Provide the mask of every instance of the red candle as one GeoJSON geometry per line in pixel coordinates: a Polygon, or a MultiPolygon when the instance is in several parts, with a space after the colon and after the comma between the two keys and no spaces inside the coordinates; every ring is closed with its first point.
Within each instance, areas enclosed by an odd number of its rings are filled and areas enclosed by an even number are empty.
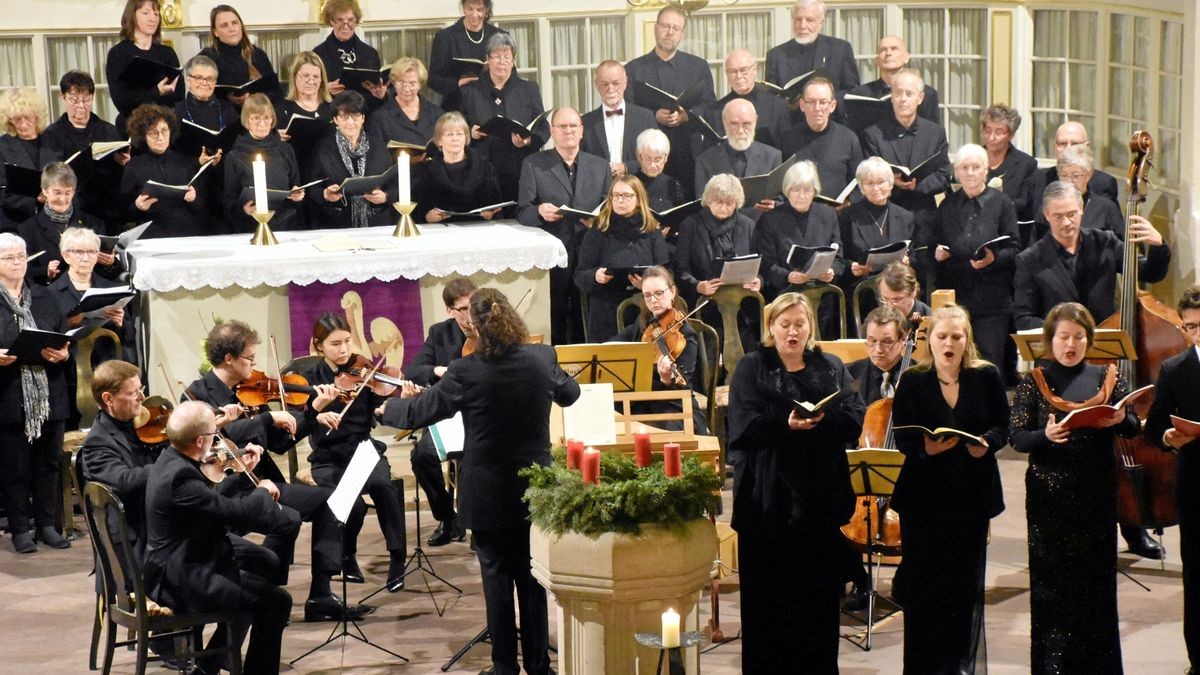
{"type": "Polygon", "coordinates": [[[642,468],[650,466],[651,462],[651,445],[649,433],[634,433],[635,462],[637,467],[642,468]]]}
{"type": "Polygon", "coordinates": [[[566,461],[566,465],[569,470],[580,470],[580,462],[584,449],[584,445],[582,441],[574,440],[568,440],[567,444],[566,461]]]}
{"type": "Polygon", "coordinates": [[[582,477],[584,482],[598,485],[600,473],[600,452],[593,448],[588,448],[583,452],[581,466],[582,477]]]}
{"type": "Polygon", "coordinates": [[[681,446],[677,443],[668,443],[663,445],[664,465],[664,473],[667,477],[676,478],[681,475],[681,446]]]}

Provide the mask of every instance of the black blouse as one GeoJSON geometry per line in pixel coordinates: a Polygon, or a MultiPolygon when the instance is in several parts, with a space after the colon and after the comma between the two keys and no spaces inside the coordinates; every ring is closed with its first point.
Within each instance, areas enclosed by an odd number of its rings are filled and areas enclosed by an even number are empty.
{"type": "MultiPolygon", "coordinates": [[[[218,41],[215,49],[211,46],[203,48],[199,53],[212,59],[218,65],[218,85],[240,86],[251,80],[248,64],[243,55],[241,45],[229,45],[218,41]]],[[[264,92],[274,104],[282,100],[282,92],[277,74],[267,54],[257,46],[251,45],[251,62],[259,74],[259,78],[269,81],[264,83],[268,88],[264,92]]]]}
{"type": "MultiPolygon", "coordinates": [[[[432,158],[425,168],[424,180],[418,194],[418,206],[415,213],[423,220],[427,212],[433,208],[464,212],[503,201],[493,167],[484,154],[469,148],[463,161],[448,165],[440,155],[432,158]]],[[[457,218],[464,220],[481,220],[479,216],[457,218]]]]}
{"type": "MultiPolygon", "coordinates": [[[[258,155],[264,159],[266,166],[266,180],[268,189],[287,190],[303,183],[299,167],[292,147],[273,132],[263,139],[255,139],[247,132],[238,138],[233,147],[222,162],[225,166],[225,193],[227,221],[234,231],[253,232],[256,222],[243,210],[244,202],[241,197],[244,190],[253,187],[253,161],[258,155]]],[[[304,214],[300,204],[285,198],[282,203],[275,207],[275,214],[269,224],[274,231],[305,229],[304,214]]]]}
{"type": "MultiPolygon", "coordinates": [[[[863,264],[870,249],[914,238],[914,225],[912,213],[902,207],[890,202],[882,206],[875,205],[864,199],[839,212],[839,221],[843,256],[847,263],[854,262],[863,264]]],[[[849,264],[846,264],[845,278],[849,280],[858,279],[851,276],[849,264]]],[[[871,273],[882,272],[877,269],[871,273]]]]}
{"type": "MultiPolygon", "coordinates": [[[[337,400],[329,404],[322,412],[345,412],[335,431],[314,421],[319,413],[308,406],[305,410],[305,427],[313,429],[308,439],[312,450],[307,460],[313,464],[332,464],[344,467],[348,464],[359,443],[370,438],[370,433],[376,424],[374,411],[384,400],[368,388],[364,388],[359,397],[352,406],[337,400]]],[[[337,374],[322,357],[308,369],[300,373],[312,385],[333,384],[337,374]]]]}
{"type": "Polygon", "coordinates": [[[137,87],[129,85],[118,77],[136,56],[179,68],[180,63],[177,55],[173,48],[163,43],[155,42],[147,50],[143,50],[127,38],[122,40],[109,49],[105,62],[106,80],[113,103],[119,113],[117,121],[118,128],[123,128],[125,119],[140,105],[152,103],[171,107],[183,97],[185,88],[181,75],[173,92],[160,96],[155,83],[147,87],[137,87]]]}
{"type": "MultiPolygon", "coordinates": [[[[324,139],[308,168],[306,182],[321,179],[326,181],[307,188],[305,200],[310,202],[310,211],[316,222],[307,222],[307,226],[313,229],[338,228],[352,228],[351,208],[344,197],[332,203],[323,197],[323,189],[329,185],[339,184],[351,175],[341,156],[336,139],[338,131],[324,139]]],[[[372,138],[365,165],[365,174],[354,175],[379,175],[388,170],[391,164],[391,159],[386,146],[372,138]]],[[[391,206],[392,198],[387,203],[378,206],[367,202],[369,212],[368,226],[387,226],[395,213],[391,206]]],[[[394,181],[383,187],[394,198],[397,187],[394,181]]]]}
{"type": "MultiPolygon", "coordinates": [[[[809,246],[828,246],[835,242],[841,247],[841,239],[836,212],[829,206],[814,202],[807,212],[799,213],[786,200],[782,205],[764,214],[759,221],[755,230],[752,250],[762,255],[761,274],[773,293],[778,293],[790,285],[786,278],[793,268],[786,263],[792,245],[809,246]]],[[[843,252],[839,249],[833,266],[834,278],[841,276],[844,267],[843,252]]]]}
{"type": "Polygon", "coordinates": [[[440,107],[423,98],[419,98],[418,116],[416,120],[410,119],[393,97],[390,101],[386,102],[371,114],[367,127],[368,132],[386,144],[389,140],[420,145],[428,144],[433,138],[435,124],[444,112],[440,107]]]}
{"type": "Polygon", "coordinates": [[[135,155],[125,167],[120,186],[121,199],[130,220],[137,222],[154,221],[142,237],[149,238],[208,235],[212,233],[207,204],[209,174],[206,170],[194,184],[197,199],[189,203],[181,199],[159,199],[145,212],[138,210],[134,203],[148,180],[170,185],[182,185],[191,180],[199,167],[196,157],[187,157],[169,149],[160,155],[149,152],[135,155]]]}
{"type": "Polygon", "coordinates": [[[454,105],[458,98],[458,82],[460,78],[469,75],[480,76],[482,68],[456,61],[454,57],[486,60],[485,46],[488,39],[497,33],[507,32],[488,22],[484,23],[481,34],[477,37],[468,34],[463,18],[459,18],[456,22],[440,30],[435,34],[431,47],[429,63],[429,87],[448,98],[451,104],[446,110],[457,109],[454,105]]]}
{"type": "Polygon", "coordinates": [[[955,289],[957,303],[965,307],[974,315],[1001,315],[1011,312],[1013,288],[1012,282],[1018,249],[1016,215],[1012,201],[1000,191],[986,187],[976,198],[970,198],[961,190],[947,195],[938,209],[936,219],[927,243],[931,249],[939,245],[949,246],[951,258],[943,262],[935,262],[938,289],[955,289]],[[991,247],[996,261],[981,270],[974,270],[970,264],[974,252],[981,244],[1000,236],[1008,236],[1012,238],[991,247]]]}
{"type": "Polygon", "coordinates": [[[716,260],[729,257],[751,254],[755,227],[754,221],[740,212],[736,212],[729,218],[719,222],[708,209],[703,209],[698,213],[688,218],[681,226],[675,254],[675,271],[677,284],[690,303],[694,304],[698,294],[696,288],[700,282],[719,278],[722,266],[716,260]]]}

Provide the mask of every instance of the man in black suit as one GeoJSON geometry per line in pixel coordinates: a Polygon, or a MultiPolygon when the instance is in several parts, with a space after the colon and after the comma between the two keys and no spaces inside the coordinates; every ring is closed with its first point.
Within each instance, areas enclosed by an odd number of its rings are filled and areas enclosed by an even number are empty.
{"type": "MultiPolygon", "coordinates": [[[[895,35],[887,35],[879,40],[875,62],[880,74],[880,78],[851,89],[850,94],[878,99],[890,93],[893,76],[909,64],[910,55],[903,39],[895,35]]],[[[866,128],[888,117],[891,109],[886,102],[877,103],[865,102],[847,102],[846,113],[849,127],[859,133],[866,128]]],[[[926,83],[923,89],[924,97],[918,108],[918,116],[940,125],[941,121],[938,91],[926,83]]]]}
{"type": "Polygon", "coordinates": [[[1153,402],[1145,424],[1145,434],[1147,439],[1162,446],[1164,450],[1176,452],[1178,457],[1176,503],[1180,529],[1180,553],[1183,565],[1184,615],[1184,634],[1190,665],[1188,673],[1194,673],[1200,666],[1200,541],[1194,529],[1200,515],[1200,497],[1193,487],[1200,475],[1196,454],[1200,449],[1200,434],[1183,432],[1175,428],[1169,416],[1175,415],[1194,422],[1200,420],[1200,390],[1196,387],[1200,379],[1200,286],[1194,285],[1183,292],[1177,305],[1182,321],[1182,327],[1190,343],[1186,350],[1164,361],[1157,379],[1153,402]]]}
{"type": "Polygon", "coordinates": [[[920,75],[910,69],[901,69],[892,77],[892,116],[863,131],[863,151],[866,156],[879,156],[890,164],[914,169],[928,160],[923,177],[906,180],[897,174],[891,201],[913,212],[919,240],[921,232],[933,219],[936,206],[935,195],[949,189],[950,173],[947,138],[944,128],[918,115],[918,109],[924,98],[924,82],[920,75]]]}
{"type": "MultiPolygon", "coordinates": [[[[712,73],[705,59],[677,50],[685,35],[687,16],[678,6],[669,4],[659,10],[654,27],[655,48],[650,52],[627,62],[626,69],[630,80],[643,82],[673,95],[681,94],[698,83],[698,93],[693,100],[684,101],[685,106],[694,108],[716,100],[712,73]]],[[[668,137],[672,149],[665,172],[679,180],[685,189],[691,186],[695,159],[690,146],[691,131],[688,114],[685,109],[658,108],[653,111],[660,128],[668,137]]],[[[648,107],[638,97],[636,87],[629,95],[630,102],[648,107]]]]}
{"type": "MultiPolygon", "coordinates": [[[[270,480],[264,479],[255,490],[233,498],[211,489],[200,470],[201,459],[211,450],[217,434],[216,419],[208,403],[183,402],[171,414],[166,429],[171,444],[151,467],[146,488],[146,526],[148,539],[145,554],[144,578],[148,594],[159,604],[173,609],[177,613],[236,612],[242,615],[235,626],[235,635],[226,635],[223,626],[212,636],[211,646],[230,640],[239,645],[247,632],[253,626],[243,672],[270,675],[279,673],[281,637],[293,602],[288,592],[259,575],[237,566],[225,528],[230,527],[270,534],[286,533],[299,527],[299,516],[294,510],[276,505],[279,490],[270,480]]],[[[201,660],[201,672],[217,672],[218,664],[201,660]]]]}
{"type": "Polygon", "coordinates": [[[701,140],[699,146],[705,149],[720,142],[720,137],[725,135],[722,113],[726,104],[735,99],[745,99],[753,104],[758,117],[754,138],[762,143],[782,150],[782,140],[791,123],[787,102],[771,90],[757,84],[757,64],[755,56],[746,49],[738,49],[730,52],[725,59],[724,68],[731,91],[721,98],[703,108],[701,114],[706,122],[712,126],[712,132],[699,123],[701,140]]]}
{"type": "MultiPolygon", "coordinates": [[[[1049,222],[1050,232],[1017,256],[1014,277],[1013,317],[1017,330],[1039,328],[1050,309],[1062,302],[1080,302],[1099,322],[1116,312],[1114,299],[1117,273],[1123,270],[1125,244],[1110,231],[1081,227],[1084,208],[1082,196],[1072,183],[1056,181],[1046,187],[1042,197],[1044,218],[1049,222]]],[[[1144,259],[1139,256],[1139,278],[1148,283],[1158,282],[1166,276],[1171,254],[1158,232],[1141,216],[1131,216],[1130,243],[1146,243],[1150,246],[1144,259]]],[[[1161,547],[1134,523],[1121,523],[1121,532],[1132,551],[1146,558],[1159,559],[1162,555],[1161,547]]]]}
{"type": "MultiPolygon", "coordinates": [[[[1043,192],[1049,184],[1060,179],[1056,165],[1034,172],[1027,184],[1029,192],[1024,201],[1026,213],[1018,213],[1019,219],[1025,221],[1033,220],[1041,208],[1043,192]]],[[[1087,130],[1080,122],[1068,121],[1057,128],[1054,139],[1054,150],[1056,160],[1066,148],[1076,145],[1090,146],[1087,130]]],[[[1116,178],[1102,171],[1096,171],[1089,181],[1088,194],[1106,197],[1118,204],[1118,190],[1116,178]]]]}
{"type": "Polygon", "coordinates": [[[583,115],[582,120],[584,129],[581,147],[583,151],[609,160],[612,177],[638,173],[640,167],[636,154],[637,136],[644,130],[657,127],[654,113],[648,109],[625,101],[628,81],[625,69],[617,60],[605,60],[596,67],[594,83],[601,100],[601,106],[583,115]]]}
{"type": "MultiPolygon", "coordinates": [[[[753,104],[743,99],[734,99],[725,105],[722,117],[727,136],[724,142],[707,150],[699,156],[696,163],[694,181],[695,194],[703,194],[705,185],[712,176],[725,173],[741,178],[769,173],[782,163],[782,156],[779,150],[755,140],[755,130],[757,123],[757,115],[753,104]]],[[[755,204],[743,207],[741,211],[755,221],[765,212],[775,208],[775,201],[768,196],[755,204]]]]}
{"type": "Polygon", "coordinates": [[[848,128],[832,120],[838,106],[832,81],[820,76],[816,76],[805,82],[800,99],[800,108],[804,116],[803,122],[792,127],[785,135],[780,148],[784,157],[795,156],[797,160],[811,160],[816,164],[823,194],[835,198],[855,177],[858,166],[864,157],[857,135],[848,128]]]}
{"type": "MultiPolygon", "coordinates": [[[[420,386],[426,387],[434,385],[444,376],[450,363],[461,357],[467,335],[472,334],[469,313],[470,298],[476,290],[475,284],[467,277],[456,277],[443,286],[442,297],[448,319],[431,326],[420,352],[406,368],[405,374],[408,379],[420,386]]],[[[439,522],[437,527],[426,543],[433,548],[443,546],[453,541],[463,541],[465,537],[464,527],[458,521],[452,497],[446,488],[439,456],[430,434],[426,431],[421,434],[410,455],[411,465],[418,484],[425,493],[432,515],[439,522]]]]}
{"type": "MultiPolygon", "coordinates": [[[[211,370],[188,386],[183,398],[205,403],[220,411],[218,425],[229,439],[241,447],[251,443],[281,455],[312,431],[313,421],[306,418],[301,410],[264,411],[245,417],[235,389],[252,377],[259,347],[258,334],[242,321],[230,320],[215,325],[206,336],[205,351],[211,370]]],[[[338,522],[327,505],[333,489],[299,483],[289,484],[269,453],[264,453],[254,472],[257,477],[270,480],[280,490],[279,503],[296,510],[303,521],[312,523],[310,592],[305,605],[305,621],[341,620],[344,611],[350,619],[359,619],[370,610],[361,605],[348,608],[330,587],[331,576],[340,573],[348,574],[347,581],[362,582],[362,573],[340,536],[338,522]]],[[[262,544],[275,553],[280,560],[279,573],[267,579],[281,586],[287,584],[289,567],[294,560],[295,532],[285,536],[269,535],[262,544]]],[[[355,541],[365,516],[365,507],[359,500],[346,527],[345,541],[355,541]]],[[[239,476],[221,482],[233,484],[227,489],[244,494],[255,487],[247,477],[239,476]]]]}
{"type": "Polygon", "coordinates": [[[824,25],[826,8],[823,0],[797,0],[791,11],[793,38],[768,50],[766,57],[766,80],[782,87],[795,77],[817,70],[834,82],[838,98],[859,85],[860,77],[852,46],[845,40],[820,34],[824,25]]]}
{"type": "Polygon", "coordinates": [[[582,336],[582,321],[578,303],[578,292],[572,281],[578,245],[586,226],[580,217],[566,214],[558,208],[564,205],[582,211],[594,211],[606,197],[611,180],[611,169],[603,158],[581,151],[582,121],[577,112],[570,107],[560,107],[551,115],[551,135],[554,147],[527,157],[521,168],[517,205],[517,216],[521,224],[546,230],[561,240],[568,254],[568,268],[557,267],[550,270],[551,314],[551,334],[553,344],[568,344],[575,338],[582,336]]]}

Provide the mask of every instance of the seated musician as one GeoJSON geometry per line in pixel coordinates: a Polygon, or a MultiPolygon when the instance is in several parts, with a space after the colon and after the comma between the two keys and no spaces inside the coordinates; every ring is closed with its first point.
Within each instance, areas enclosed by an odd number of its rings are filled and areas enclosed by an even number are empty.
{"type": "MultiPolygon", "coordinates": [[[[302,410],[259,411],[251,416],[243,416],[244,409],[235,392],[238,386],[253,376],[259,342],[258,334],[243,322],[233,320],[215,325],[205,340],[206,356],[213,369],[189,385],[183,398],[206,403],[222,413],[217,419],[219,429],[238,446],[253,443],[280,455],[310,432],[313,424],[304,418],[302,410]]],[[[297,510],[303,520],[313,524],[311,547],[312,580],[308,599],[305,604],[305,621],[340,620],[344,609],[343,601],[330,589],[330,579],[334,574],[343,573],[361,580],[361,572],[352,555],[343,556],[338,523],[326,503],[332,493],[332,488],[285,482],[284,476],[268,453],[263,455],[254,473],[258,478],[270,480],[279,490],[279,503],[297,510]]],[[[279,574],[272,580],[281,585],[286,585],[295,547],[295,537],[268,536],[263,543],[280,558],[279,574]]],[[[365,509],[360,503],[347,524],[346,538],[355,539],[361,527],[365,509]]],[[[368,608],[360,605],[348,609],[347,618],[358,619],[367,614],[368,608]]],[[[255,487],[247,478],[238,478],[243,493],[255,487]]]]}
{"type": "MultiPolygon", "coordinates": [[[[1188,344],[1186,349],[1163,362],[1157,379],[1154,400],[1146,419],[1145,436],[1150,442],[1160,444],[1164,450],[1178,452],[1178,479],[1180,485],[1194,485],[1196,469],[1193,465],[1196,450],[1200,449],[1199,436],[1176,429],[1170,418],[1173,414],[1191,421],[1200,421],[1200,397],[1196,385],[1200,378],[1200,286],[1194,285],[1183,291],[1177,305],[1188,344]]],[[[1183,559],[1184,633],[1191,664],[1190,673],[1200,665],[1200,624],[1195,613],[1190,612],[1200,601],[1200,582],[1197,578],[1196,540],[1191,534],[1197,507],[1196,493],[1190,490],[1181,490],[1176,493],[1176,507],[1180,516],[1181,538],[1181,555],[1183,559]]]]}
{"type": "Polygon", "coordinates": [[[889,264],[880,275],[880,282],[877,295],[879,305],[893,308],[899,311],[910,323],[914,323],[922,317],[927,316],[931,313],[931,308],[917,297],[920,293],[920,284],[912,267],[898,261],[889,264]]]}
{"type": "MultiPolygon", "coordinates": [[[[358,368],[351,340],[350,326],[343,315],[326,312],[314,323],[311,347],[322,359],[300,373],[316,390],[316,396],[310,398],[305,413],[306,419],[317,422],[309,438],[312,451],[308,458],[316,484],[336,489],[360,443],[370,441],[381,456],[363,487],[363,492],[370,495],[376,508],[390,558],[386,586],[389,593],[403,590],[406,553],[405,514],[401,494],[391,479],[391,467],[384,453],[386,445],[370,436],[377,419],[371,414],[384,400],[366,385],[349,393],[335,385],[339,376],[358,368]]],[[[351,560],[357,546],[356,537],[348,537],[345,542],[351,560]]]]}
{"type": "MultiPolygon", "coordinates": [[[[678,293],[673,276],[665,267],[657,265],[649,268],[643,273],[641,291],[645,305],[637,321],[627,326],[612,339],[616,341],[629,342],[645,341],[647,329],[656,326],[663,331],[674,326],[685,314],[682,298],[677,301],[678,293]]],[[[704,384],[698,380],[700,374],[697,368],[698,335],[685,321],[676,329],[683,335],[684,345],[678,355],[661,354],[656,363],[656,376],[653,380],[651,391],[675,389],[693,389],[704,384]]],[[[680,412],[682,406],[678,400],[637,402],[632,408],[635,414],[680,412]]],[[[708,433],[703,409],[693,397],[694,433],[703,435],[708,433]]],[[[681,430],[683,424],[669,421],[655,424],[669,430],[681,430]]],[[[670,337],[663,340],[669,350],[670,337]]]]}
{"type": "MultiPolygon", "coordinates": [[[[1078,302],[1100,321],[1115,314],[1116,274],[1123,269],[1125,244],[1111,231],[1081,226],[1085,208],[1082,196],[1074,184],[1064,181],[1054,181],[1047,186],[1042,197],[1042,212],[1049,225],[1049,232],[1017,256],[1014,280],[1013,318],[1018,331],[1042,326],[1044,316],[1055,306],[1064,302],[1078,302]]],[[[1160,234],[1144,217],[1132,215],[1129,227],[1130,243],[1149,243],[1148,253],[1138,258],[1138,278],[1149,283],[1160,281],[1166,275],[1172,253],[1160,234]]],[[[1122,535],[1134,553],[1150,559],[1161,559],[1162,549],[1142,528],[1132,523],[1121,523],[1122,535]]]]}
{"type": "MultiPolygon", "coordinates": [[[[288,508],[279,508],[273,501],[280,493],[270,480],[262,480],[256,490],[232,498],[210,488],[199,467],[218,435],[215,416],[209,404],[185,401],[174,410],[165,427],[171,443],[150,468],[145,492],[147,541],[144,570],[146,589],[152,599],[179,614],[210,612],[238,612],[234,635],[225,635],[224,625],[213,635],[210,647],[231,640],[239,646],[247,631],[253,627],[243,666],[245,673],[268,675],[279,673],[281,637],[293,602],[289,593],[264,577],[239,566],[226,532],[228,527],[281,535],[299,528],[299,514],[288,508]]],[[[201,659],[200,672],[217,672],[221,664],[201,659]]]]}
{"type": "MultiPolygon", "coordinates": [[[[450,363],[461,357],[467,336],[473,334],[469,314],[470,299],[477,287],[468,277],[456,277],[443,286],[442,297],[449,318],[432,326],[420,352],[406,368],[405,375],[418,386],[429,386],[439,381],[445,374],[450,363]]],[[[438,521],[438,526],[426,542],[431,547],[443,546],[453,541],[463,541],[465,537],[464,529],[458,521],[453,500],[445,486],[441,466],[433,440],[427,432],[423,432],[410,454],[411,465],[418,484],[425,494],[433,517],[438,521]]]]}

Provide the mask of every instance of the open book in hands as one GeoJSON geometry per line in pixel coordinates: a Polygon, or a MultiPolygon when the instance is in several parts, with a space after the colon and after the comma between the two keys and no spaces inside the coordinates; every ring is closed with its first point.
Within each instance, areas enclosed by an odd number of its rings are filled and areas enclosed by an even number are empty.
{"type": "Polygon", "coordinates": [[[808,419],[816,417],[838,406],[843,401],[856,393],[856,389],[850,388],[836,391],[815,403],[807,402],[802,402],[793,400],[793,410],[797,416],[802,419],[808,419]]]}
{"type": "Polygon", "coordinates": [[[1145,394],[1154,388],[1154,385],[1147,385],[1132,392],[1114,404],[1110,405],[1104,404],[1084,407],[1072,411],[1062,418],[1060,422],[1067,430],[1072,430],[1084,428],[1100,428],[1100,423],[1105,420],[1111,418],[1114,413],[1124,411],[1125,407],[1135,399],[1145,394]]]}
{"type": "Polygon", "coordinates": [[[893,431],[909,429],[914,429],[922,431],[928,436],[936,438],[946,436],[953,436],[972,444],[987,446],[986,440],[982,437],[960,430],[948,427],[939,427],[935,429],[930,429],[920,425],[897,425],[893,427],[893,431]]]}

